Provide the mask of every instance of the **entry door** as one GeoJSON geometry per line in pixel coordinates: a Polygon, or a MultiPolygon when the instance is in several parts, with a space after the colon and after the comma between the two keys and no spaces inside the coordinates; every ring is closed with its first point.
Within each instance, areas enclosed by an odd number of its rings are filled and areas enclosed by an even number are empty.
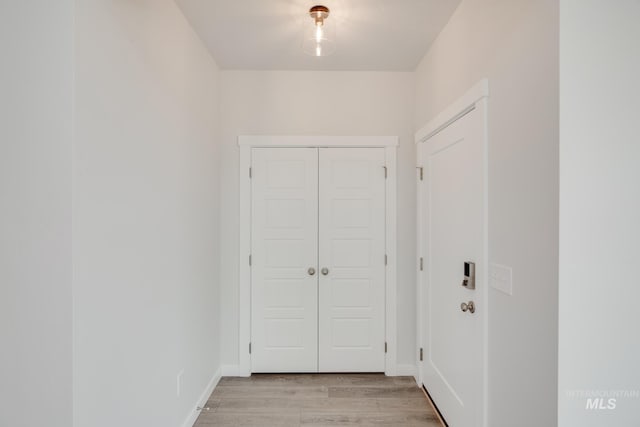
{"type": "Polygon", "coordinates": [[[384,148],[328,148],[320,149],[319,240],[319,265],[321,274],[319,280],[319,371],[324,372],[380,372],[385,370],[384,342],[385,338],[384,308],[385,302],[385,164],[384,148]]]}
{"type": "Polygon", "coordinates": [[[425,142],[422,150],[424,171],[423,200],[426,237],[425,252],[425,299],[423,309],[425,356],[423,367],[423,383],[449,425],[455,427],[481,426],[483,422],[483,369],[485,301],[484,265],[485,179],[484,114],[476,108],[425,142]],[[476,267],[476,290],[471,290],[462,286],[465,262],[474,262],[476,267]],[[467,308],[472,300],[475,312],[467,308]]]}
{"type": "Polygon", "coordinates": [[[253,148],[252,153],[252,214],[251,295],[252,372],[382,372],[385,368],[385,253],[385,187],[384,148],[253,148]]]}
{"type": "Polygon", "coordinates": [[[317,319],[318,308],[317,304],[318,214],[318,167],[317,148],[266,148],[252,150],[252,252],[251,256],[252,308],[251,315],[252,341],[252,372],[318,372],[317,319]]]}

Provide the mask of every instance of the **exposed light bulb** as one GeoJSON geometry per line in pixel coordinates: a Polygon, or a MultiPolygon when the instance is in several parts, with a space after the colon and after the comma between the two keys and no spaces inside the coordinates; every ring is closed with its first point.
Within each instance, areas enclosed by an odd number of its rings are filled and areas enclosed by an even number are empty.
{"type": "Polygon", "coordinates": [[[319,43],[322,41],[323,37],[323,33],[322,24],[319,23],[316,27],[315,38],[316,38],[316,42],[319,43]]]}

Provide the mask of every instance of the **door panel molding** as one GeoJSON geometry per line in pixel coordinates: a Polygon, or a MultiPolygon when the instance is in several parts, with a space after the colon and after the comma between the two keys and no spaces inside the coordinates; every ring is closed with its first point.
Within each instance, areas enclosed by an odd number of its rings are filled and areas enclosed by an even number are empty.
{"type": "Polygon", "coordinates": [[[397,373],[397,354],[396,259],[396,170],[396,148],[398,144],[398,137],[392,136],[263,136],[238,136],[238,143],[240,152],[239,165],[240,215],[239,246],[239,346],[238,375],[243,376],[251,376],[251,355],[249,351],[249,345],[251,338],[251,267],[248,262],[251,249],[251,180],[252,149],[260,147],[302,147],[313,148],[336,147],[357,147],[384,148],[384,155],[387,178],[385,182],[385,230],[385,250],[387,257],[387,265],[385,271],[385,329],[387,348],[385,355],[385,373],[391,376],[397,373]]]}

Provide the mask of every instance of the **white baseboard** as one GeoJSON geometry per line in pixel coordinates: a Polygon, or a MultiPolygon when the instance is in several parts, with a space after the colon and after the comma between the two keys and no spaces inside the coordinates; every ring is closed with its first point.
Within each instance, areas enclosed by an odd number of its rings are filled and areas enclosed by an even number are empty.
{"type": "Polygon", "coordinates": [[[396,368],[396,375],[399,376],[410,376],[415,377],[417,372],[416,367],[415,365],[407,364],[398,364],[396,368]]]}
{"type": "Polygon", "coordinates": [[[182,427],[193,427],[200,413],[197,409],[199,407],[204,407],[209,397],[217,385],[221,378],[222,374],[222,368],[219,368],[213,376],[202,393],[193,410],[191,414],[187,418],[182,425],[182,427]]]}
{"type": "Polygon", "coordinates": [[[234,377],[243,376],[241,375],[240,374],[240,369],[239,365],[222,365],[221,368],[221,373],[223,377],[234,377]]]}
{"type": "MultiPolygon", "coordinates": [[[[393,376],[411,376],[415,377],[417,374],[417,370],[415,365],[407,364],[400,364],[396,365],[396,369],[393,376]]],[[[221,365],[221,376],[225,377],[236,376],[245,376],[241,374],[239,365],[221,365]]]]}

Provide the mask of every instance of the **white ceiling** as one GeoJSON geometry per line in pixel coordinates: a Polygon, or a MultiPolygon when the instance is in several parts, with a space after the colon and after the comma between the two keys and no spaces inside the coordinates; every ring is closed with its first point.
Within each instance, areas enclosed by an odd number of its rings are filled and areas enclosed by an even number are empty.
{"type": "Polygon", "coordinates": [[[224,69],[265,70],[344,70],[413,71],[461,0],[211,0],[175,0],[211,52],[220,67],[224,69]],[[301,48],[304,26],[313,24],[306,11],[315,4],[323,4],[331,9],[330,19],[335,20],[337,49],[333,55],[319,58],[306,55],[301,48]]]}

